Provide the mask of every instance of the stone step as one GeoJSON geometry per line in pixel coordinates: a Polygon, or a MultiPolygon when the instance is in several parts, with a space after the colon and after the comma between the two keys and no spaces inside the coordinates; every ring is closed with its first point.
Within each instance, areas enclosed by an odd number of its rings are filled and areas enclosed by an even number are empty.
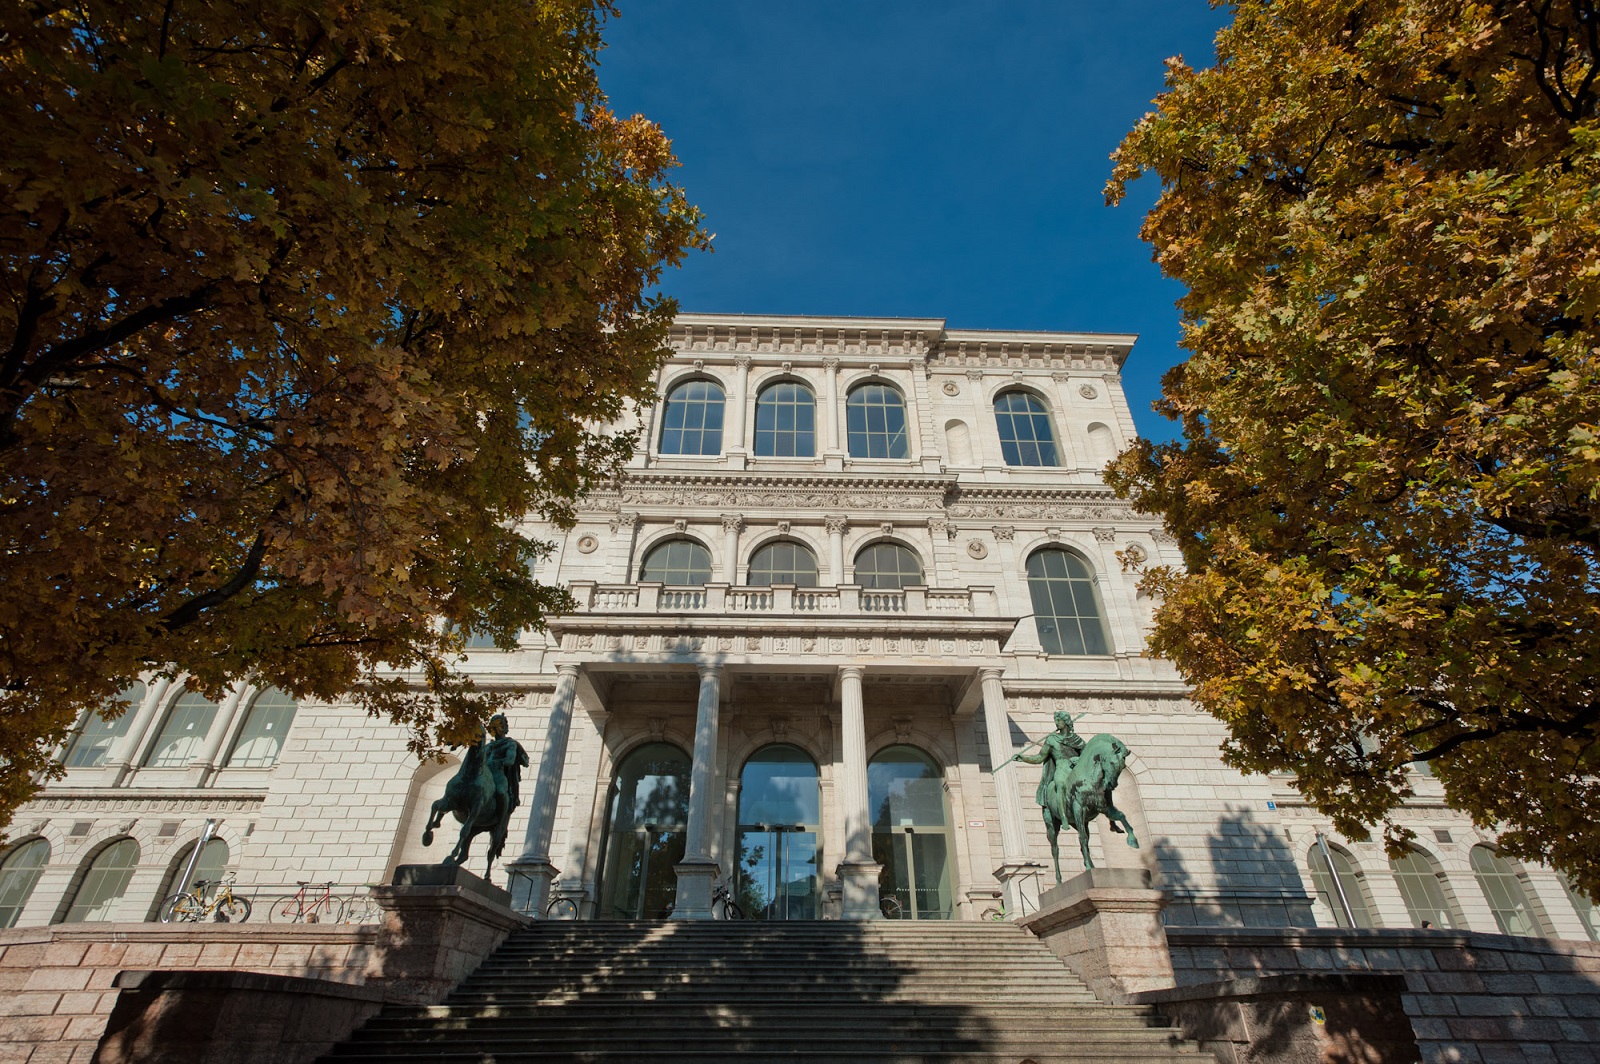
{"type": "MultiPolygon", "coordinates": [[[[571,1017],[583,1022],[629,1015],[647,1015],[670,1019],[711,1019],[720,1024],[744,1023],[750,1024],[798,1018],[796,1022],[815,1022],[842,1015],[837,1006],[790,1000],[766,1005],[720,1001],[701,1004],[679,1003],[653,1003],[646,1005],[581,1000],[570,1005],[550,1006],[500,1003],[467,1008],[450,1004],[389,1007],[372,1023],[453,1021],[482,1018],[513,1020],[538,1018],[540,1022],[560,1022],[571,1017]]],[[[1125,1027],[1131,1021],[1153,1026],[1166,1025],[1157,1010],[1143,1006],[1095,1004],[1075,1008],[1064,1016],[1043,1016],[1043,1022],[1064,1026],[1117,1024],[1125,1027]]],[[[918,1022],[950,1017],[953,1011],[947,1006],[915,1002],[858,1004],[856,1011],[870,1011],[873,1017],[884,1022],[918,1022]]],[[[1040,1020],[1043,1014],[1029,1004],[984,1004],[981,1015],[1008,1026],[1040,1020]]]]}

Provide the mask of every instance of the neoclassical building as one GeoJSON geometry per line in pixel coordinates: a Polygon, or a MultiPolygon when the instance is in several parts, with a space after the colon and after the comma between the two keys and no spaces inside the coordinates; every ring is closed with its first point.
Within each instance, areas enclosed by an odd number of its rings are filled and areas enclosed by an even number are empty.
{"type": "MultiPolygon", "coordinates": [[[[643,443],[624,481],[587,499],[574,529],[531,529],[556,545],[539,577],[569,586],[580,607],[509,651],[471,646],[467,665],[481,684],[525,691],[508,716],[531,758],[504,863],[492,873],[531,911],[560,896],[599,919],[704,915],[720,878],[753,917],[973,919],[1002,900],[1017,913],[1054,880],[1049,841],[1033,797],[1039,769],[1008,761],[1070,711],[1081,734],[1114,733],[1133,751],[1116,794],[1142,846],[1094,828],[1095,863],[1152,867],[1169,895],[1169,925],[1433,925],[1569,938],[1596,937],[1594,908],[1550,870],[1511,863],[1422,776],[1405,818],[1419,836],[1414,853],[1392,861],[1377,844],[1343,839],[1280,778],[1246,777],[1220,763],[1221,725],[1192,705],[1172,668],[1143,654],[1151,609],[1127,563],[1180,561],[1157,520],[1112,497],[1099,471],[1135,432],[1119,378],[1133,335],[952,330],[942,320],[685,315],[676,322],[655,405],[631,420],[643,443]]],[[[269,896],[300,881],[335,881],[340,894],[386,879],[396,865],[437,860],[450,842],[422,847],[419,828],[455,766],[415,762],[401,730],[342,704],[306,704],[245,685],[219,704],[154,677],[127,692],[135,708],[112,725],[91,716],[61,752],[67,775],[19,813],[0,864],[0,927],[98,919],[148,920],[188,866],[206,821],[216,822],[197,873],[235,869],[242,893],[269,896]]],[[[1061,838],[1062,872],[1082,868],[1074,835],[1061,838]]]]}

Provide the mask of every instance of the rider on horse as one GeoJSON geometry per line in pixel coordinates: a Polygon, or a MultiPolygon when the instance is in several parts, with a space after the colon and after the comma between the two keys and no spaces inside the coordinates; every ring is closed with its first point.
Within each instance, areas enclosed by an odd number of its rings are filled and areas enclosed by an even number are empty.
{"type": "Polygon", "coordinates": [[[1033,754],[1017,753],[1009,760],[1035,764],[1049,764],[1042,772],[1036,792],[1036,802],[1042,806],[1046,805],[1046,788],[1052,780],[1065,778],[1084,749],[1085,741],[1075,733],[1072,715],[1063,709],[1054,714],[1056,731],[1048,734],[1040,741],[1041,749],[1033,754]]]}

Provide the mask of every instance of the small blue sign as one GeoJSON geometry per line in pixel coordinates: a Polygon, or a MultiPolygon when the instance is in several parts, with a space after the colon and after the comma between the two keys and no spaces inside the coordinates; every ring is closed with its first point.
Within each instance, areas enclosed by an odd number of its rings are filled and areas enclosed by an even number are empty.
{"type": "Polygon", "coordinates": [[[1275,800],[1267,800],[1267,808],[1270,810],[1275,810],[1277,807],[1275,800]]]}

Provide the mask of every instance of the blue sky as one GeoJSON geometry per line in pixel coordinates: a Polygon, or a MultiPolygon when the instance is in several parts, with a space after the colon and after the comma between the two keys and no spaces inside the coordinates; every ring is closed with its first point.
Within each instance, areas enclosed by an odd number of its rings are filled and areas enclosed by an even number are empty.
{"type": "Polygon", "coordinates": [[[608,23],[600,77],[616,111],[644,113],[664,126],[683,164],[678,176],[716,235],[714,254],[697,256],[663,283],[685,311],[943,317],[956,328],[1051,329],[1139,333],[1124,381],[1141,433],[1167,439],[1175,428],[1149,411],[1163,371],[1179,359],[1175,283],[1162,279],[1136,230],[1157,189],[1152,179],[1140,180],[1122,207],[1103,205],[1108,155],[1161,89],[1164,58],[1181,53],[1192,65],[1209,65],[1222,16],[1200,0],[1129,0],[1108,4],[1068,0],[895,0],[771,3],[725,0],[619,0],[620,16],[608,23]]]}

